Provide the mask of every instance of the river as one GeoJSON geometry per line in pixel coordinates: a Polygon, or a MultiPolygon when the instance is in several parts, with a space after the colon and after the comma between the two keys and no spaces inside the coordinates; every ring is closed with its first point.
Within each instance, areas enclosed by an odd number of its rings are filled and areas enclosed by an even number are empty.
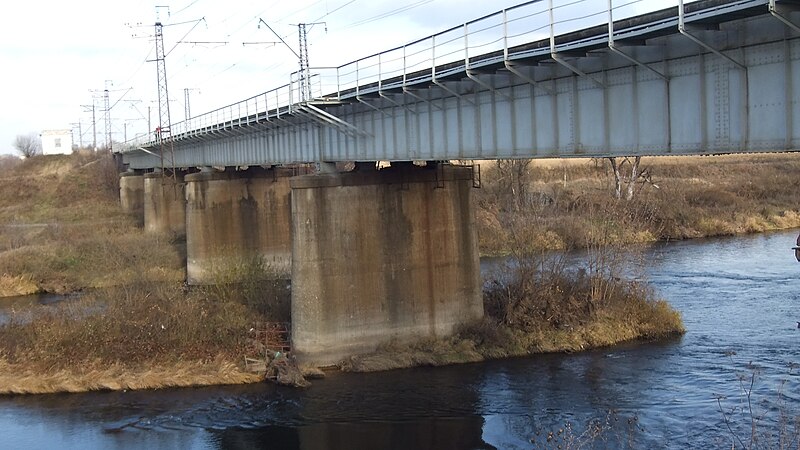
{"type": "Polygon", "coordinates": [[[341,449],[395,448],[400,449],[533,448],[577,448],[580,443],[592,448],[729,448],[749,443],[753,423],[757,437],[777,449],[780,437],[795,437],[794,426],[781,426],[780,415],[800,415],[800,392],[796,365],[800,360],[800,296],[796,282],[800,267],[791,250],[797,231],[752,236],[658,244],[643,250],[646,273],[659,294],[682,312],[687,330],[685,336],[658,343],[639,343],[576,354],[554,354],[439,368],[420,368],[372,374],[334,374],[303,391],[266,384],[174,390],[0,397],[0,448],[36,449],[177,448],[226,449],[264,448],[341,449]],[[745,395],[755,375],[750,403],[745,395]]]}

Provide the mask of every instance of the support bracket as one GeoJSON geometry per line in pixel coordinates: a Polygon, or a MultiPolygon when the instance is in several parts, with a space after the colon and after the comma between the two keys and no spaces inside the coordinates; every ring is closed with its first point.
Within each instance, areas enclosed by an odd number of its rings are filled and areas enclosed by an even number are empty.
{"type": "Polygon", "coordinates": [[[624,52],[616,46],[614,34],[613,15],[613,7],[612,0],[608,0],[608,47],[610,51],[639,66],[644,68],[654,73],[665,81],[669,81],[667,76],[649,65],[643,62],[624,52]]]}
{"type": "Polygon", "coordinates": [[[782,22],[787,26],[800,34],[800,25],[793,22],[787,17],[786,13],[790,12],[790,8],[783,5],[778,5],[775,0],[770,0],[768,7],[770,14],[782,22]]]}
{"type": "Polygon", "coordinates": [[[556,51],[555,36],[554,5],[553,0],[549,0],[548,4],[549,18],[549,27],[550,35],[549,39],[550,43],[550,56],[552,60],[568,69],[581,77],[587,77],[600,87],[605,89],[605,85],[594,77],[587,74],[568,62],[556,51]]]}
{"type": "Polygon", "coordinates": [[[687,31],[687,27],[685,21],[684,0],[679,0],[679,8],[678,6],[679,18],[678,27],[679,33],[685,36],[702,47],[718,56],[730,62],[742,70],[747,71],[747,67],[743,64],[713,47],[687,31]]]}
{"type": "Polygon", "coordinates": [[[430,105],[435,108],[439,110],[443,110],[443,108],[431,101],[413,92],[413,90],[404,86],[403,89],[403,93],[408,95],[422,102],[430,105]]]}
{"type": "Polygon", "coordinates": [[[379,96],[394,106],[402,108],[416,115],[416,111],[414,111],[409,108],[403,104],[401,104],[395,101],[390,96],[386,95],[383,91],[379,91],[379,96]]]}
{"type": "Polygon", "coordinates": [[[540,88],[546,92],[551,95],[555,95],[555,91],[549,87],[545,87],[542,83],[537,82],[530,77],[523,73],[518,67],[508,60],[506,59],[504,63],[507,70],[519,78],[535,87],[540,88]]]}
{"type": "Polygon", "coordinates": [[[578,68],[561,57],[558,53],[551,49],[551,58],[559,64],[567,68],[579,76],[588,78],[601,88],[605,88],[605,85],[594,77],[582,71],[578,68]]]}
{"type": "Polygon", "coordinates": [[[493,93],[500,95],[508,100],[513,102],[513,99],[508,95],[497,90],[492,86],[488,83],[485,82],[478,77],[476,73],[467,67],[465,71],[469,79],[470,79],[477,84],[487,89],[493,93]]]}
{"type": "Polygon", "coordinates": [[[335,128],[345,134],[352,136],[370,136],[370,135],[357,127],[311,104],[304,104],[297,109],[297,111],[305,112],[309,117],[318,122],[335,128]]]}
{"type": "Polygon", "coordinates": [[[470,99],[465,97],[457,92],[448,87],[442,82],[436,79],[435,73],[432,78],[432,82],[438,87],[449,93],[454,96],[467,102],[473,105],[473,106],[477,106],[474,101],[470,99]]]}
{"type": "Polygon", "coordinates": [[[394,116],[381,109],[372,105],[364,100],[360,95],[356,95],[356,100],[361,103],[373,110],[378,112],[382,114],[387,117],[392,117],[394,116]]]}

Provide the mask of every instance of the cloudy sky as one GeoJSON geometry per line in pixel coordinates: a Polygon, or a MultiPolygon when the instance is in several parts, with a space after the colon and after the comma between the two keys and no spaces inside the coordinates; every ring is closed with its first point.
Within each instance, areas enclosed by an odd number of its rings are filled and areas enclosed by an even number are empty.
{"type": "MultiPolygon", "coordinates": [[[[50,129],[73,129],[74,141],[92,144],[92,104],[95,109],[98,146],[105,142],[104,105],[103,90],[109,89],[112,140],[119,142],[147,131],[149,115],[152,129],[158,124],[157,83],[153,34],[157,17],[163,24],[172,123],[185,119],[185,89],[189,94],[192,116],[241,100],[287,83],[299,64],[292,51],[282,44],[268,44],[279,39],[258,21],[262,18],[297,52],[297,23],[327,22],[310,28],[308,35],[310,66],[335,66],[404,44],[520,3],[516,0],[467,1],[463,0],[277,0],[177,0],[141,1],[99,0],[31,0],[6,4],[0,19],[0,153],[12,153],[15,136],[50,129]]],[[[577,5],[560,9],[561,18],[590,15],[581,21],[563,22],[562,30],[603,22],[607,0],[584,0],[577,5]]],[[[674,5],[678,0],[615,0],[615,18],[674,5]]],[[[555,5],[572,3],[576,0],[555,0],[555,5]]]]}

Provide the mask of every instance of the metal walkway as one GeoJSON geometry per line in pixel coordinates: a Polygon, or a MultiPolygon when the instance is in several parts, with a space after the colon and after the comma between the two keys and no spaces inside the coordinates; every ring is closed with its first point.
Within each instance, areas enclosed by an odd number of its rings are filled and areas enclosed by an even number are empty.
{"type": "MultiPolygon", "coordinates": [[[[585,0],[555,6],[551,0],[527,2],[408,44],[337,67],[312,69],[312,101],[300,101],[300,85],[295,82],[171,126],[175,167],[260,165],[326,161],[433,160],[726,153],[799,150],[800,146],[800,0],[703,0],[621,20],[613,20],[625,7],[585,0]]],[[[137,169],[160,167],[159,145],[152,135],[148,141],[132,143],[123,151],[125,162],[137,169]]]]}

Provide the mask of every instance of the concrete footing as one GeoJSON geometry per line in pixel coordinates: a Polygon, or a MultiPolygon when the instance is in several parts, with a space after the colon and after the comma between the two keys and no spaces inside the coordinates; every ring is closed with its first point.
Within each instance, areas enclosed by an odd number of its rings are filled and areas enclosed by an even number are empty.
{"type": "Polygon", "coordinates": [[[334,364],[349,355],[373,350],[381,343],[447,335],[458,325],[481,318],[483,311],[478,252],[472,201],[472,171],[466,168],[446,166],[419,168],[404,165],[385,170],[304,176],[291,179],[293,239],[292,282],[292,350],[302,363],[319,365],[334,364]]]}
{"type": "Polygon", "coordinates": [[[185,176],[186,194],[187,280],[190,284],[212,284],[233,264],[246,263],[250,257],[258,257],[275,276],[288,278],[291,266],[291,231],[289,175],[293,174],[290,170],[251,168],[244,171],[202,172],[185,176]]]}
{"type": "Polygon", "coordinates": [[[134,217],[139,227],[143,226],[144,220],[144,179],[143,174],[134,172],[125,172],[120,174],[119,187],[120,185],[120,203],[123,210],[127,213],[134,217]]]}
{"type": "Polygon", "coordinates": [[[158,172],[144,174],[144,227],[146,232],[161,232],[181,235],[185,233],[185,192],[184,174],[180,172],[176,173],[175,177],[158,172]]]}

